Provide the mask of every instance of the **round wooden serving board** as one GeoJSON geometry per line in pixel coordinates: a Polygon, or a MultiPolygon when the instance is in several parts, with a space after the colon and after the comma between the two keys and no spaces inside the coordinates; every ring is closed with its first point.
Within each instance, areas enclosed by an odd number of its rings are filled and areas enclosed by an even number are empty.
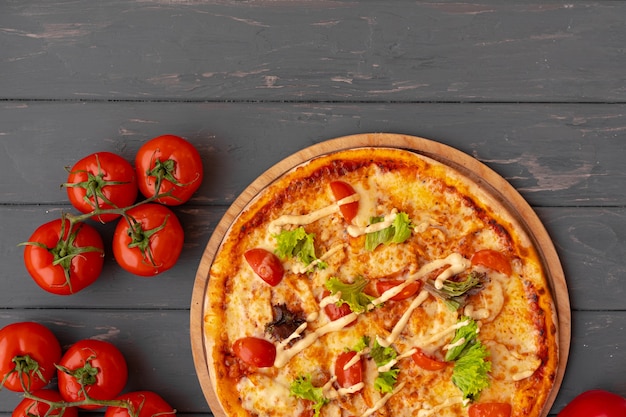
{"type": "Polygon", "coordinates": [[[430,140],[418,137],[397,134],[381,133],[372,133],[341,137],[323,142],[304,149],[284,159],[266,171],[247,187],[233,203],[218,224],[206,247],[198,267],[192,294],[190,313],[190,334],[193,357],[198,378],[205,397],[215,417],[228,417],[224,412],[216,395],[210,378],[204,331],[205,302],[210,268],[216,254],[232,223],[248,204],[272,182],[295,167],[316,157],[337,151],[361,147],[388,147],[405,149],[426,156],[455,169],[467,177],[502,204],[512,217],[516,219],[532,241],[543,263],[556,306],[558,320],[559,360],[558,370],[552,391],[543,410],[542,417],[547,416],[559,390],[565,372],[569,351],[571,335],[571,318],[570,305],[566,282],[560,261],[550,237],[536,214],[523,198],[505,179],[473,157],[449,146],[430,140]]]}

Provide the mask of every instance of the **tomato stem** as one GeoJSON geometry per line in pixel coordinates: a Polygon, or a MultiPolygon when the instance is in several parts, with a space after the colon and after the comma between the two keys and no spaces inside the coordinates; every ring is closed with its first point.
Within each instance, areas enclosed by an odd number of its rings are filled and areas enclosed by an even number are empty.
{"type": "Polygon", "coordinates": [[[27,391],[30,390],[31,382],[31,378],[33,374],[38,376],[42,381],[47,382],[40,369],[39,364],[36,360],[30,357],[27,353],[26,355],[19,355],[12,358],[12,361],[15,365],[13,369],[6,374],[0,383],[0,389],[2,388],[10,376],[16,373],[22,386],[23,391],[27,391]],[[24,378],[27,382],[25,383],[24,378]]]}
{"type": "Polygon", "coordinates": [[[121,185],[126,184],[129,182],[119,181],[108,181],[104,179],[106,173],[102,171],[100,161],[99,155],[95,154],[98,172],[95,175],[88,170],[67,171],[72,174],[85,173],[87,174],[87,180],[82,182],[74,183],[65,183],[60,186],[63,187],[84,188],[86,192],[83,198],[86,203],[94,208],[94,211],[98,209],[101,201],[112,207],[116,207],[114,203],[108,199],[102,191],[104,187],[112,185],[121,185]],[[89,199],[93,197],[93,202],[89,199]]]}
{"type": "MultiPolygon", "coordinates": [[[[122,183],[120,182],[103,181],[103,173],[99,171],[98,175],[89,174],[88,181],[75,184],[65,184],[61,186],[82,186],[88,190],[86,198],[92,195],[96,201],[94,208],[91,212],[78,215],[67,213],[63,213],[59,240],[54,247],[49,247],[39,242],[22,242],[17,246],[36,246],[49,251],[54,257],[53,264],[63,267],[65,278],[63,286],[68,285],[71,293],[73,293],[71,281],[71,266],[73,258],[87,252],[101,252],[103,257],[105,255],[101,249],[94,247],[76,247],[74,243],[82,224],[89,219],[108,214],[114,214],[123,216],[128,220],[127,212],[141,205],[149,203],[161,198],[168,197],[176,198],[171,190],[161,193],[159,191],[163,179],[168,179],[176,184],[180,184],[172,175],[174,160],[167,160],[171,163],[164,164],[157,160],[161,168],[153,169],[157,184],[153,195],[130,206],[101,209],[96,199],[103,198],[107,204],[112,205],[101,192],[101,188],[106,185],[122,183]]],[[[159,227],[148,232],[140,231],[147,243],[151,235],[164,228],[165,223],[159,227]]],[[[147,249],[142,249],[145,259],[149,259],[153,266],[155,263],[147,245],[147,249]]],[[[136,246],[142,247],[149,244],[132,243],[136,246]]],[[[141,234],[138,230],[137,235],[141,234]]]]}

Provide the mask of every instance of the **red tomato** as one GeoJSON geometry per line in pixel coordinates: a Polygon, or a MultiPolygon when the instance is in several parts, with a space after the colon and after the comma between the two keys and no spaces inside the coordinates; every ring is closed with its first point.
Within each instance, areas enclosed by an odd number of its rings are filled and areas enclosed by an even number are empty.
{"type": "MultiPolygon", "coordinates": [[[[134,168],[128,161],[116,154],[109,152],[98,152],[87,156],[76,163],[71,169],[65,185],[69,200],[74,207],[83,213],[91,213],[97,207],[101,209],[124,208],[135,203],[138,191],[134,168]]],[[[94,216],[94,219],[104,222],[108,222],[120,216],[120,214],[111,213],[94,216]]]]}
{"type": "MultiPolygon", "coordinates": [[[[335,321],[347,315],[352,313],[352,311],[347,303],[343,303],[340,305],[335,304],[337,303],[332,303],[324,306],[324,311],[331,321],[335,321]]],[[[357,320],[356,319],[344,327],[349,327],[356,324],[357,320]]],[[[323,297],[326,297],[330,295],[329,291],[325,290],[323,293],[323,297]]]]}
{"type": "Polygon", "coordinates": [[[119,265],[127,271],[140,276],[152,276],[162,273],[175,265],[182,251],[184,240],[184,234],[183,229],[177,217],[169,208],[159,204],[144,204],[127,211],[127,216],[119,221],[115,230],[112,243],[114,256],[119,265]]]}
{"type": "Polygon", "coordinates": [[[510,261],[505,255],[500,252],[493,250],[489,249],[485,249],[477,252],[471,257],[471,261],[472,265],[481,265],[489,268],[499,272],[506,275],[512,275],[512,269],[510,261]]]}
{"type": "Polygon", "coordinates": [[[104,261],[104,245],[101,237],[96,229],[84,223],[76,223],[70,232],[70,220],[57,219],[42,225],[34,231],[28,242],[25,243],[24,260],[27,271],[38,285],[43,289],[51,293],[61,295],[67,295],[75,293],[85,288],[95,282],[101,273],[104,261]]]}
{"type": "MultiPolygon", "coordinates": [[[[127,364],[123,355],[116,346],[108,342],[98,340],[84,339],[73,344],[61,358],[57,372],[59,392],[65,401],[72,402],[83,401],[85,397],[83,387],[88,397],[97,400],[111,400],[120,394],[126,384],[128,376],[127,364]]],[[[83,405],[79,408],[88,409],[98,409],[100,405],[83,405]]]]}
{"type": "MultiPolygon", "coordinates": [[[[341,181],[334,181],[330,183],[331,190],[335,199],[338,203],[342,199],[357,193],[356,192],[353,187],[349,184],[345,182],[341,181]]],[[[358,211],[359,206],[359,202],[357,201],[340,205],[340,210],[344,218],[348,223],[352,222],[358,211]]]]}
{"type": "Polygon", "coordinates": [[[468,411],[469,417],[511,417],[512,408],[510,404],[506,403],[499,403],[493,402],[491,403],[482,403],[474,404],[470,405],[468,411]]]}
{"type": "Polygon", "coordinates": [[[133,412],[132,415],[127,408],[121,407],[115,407],[111,406],[107,408],[104,417],[150,417],[155,416],[164,417],[168,416],[171,417],[175,416],[175,411],[164,399],[154,392],[148,391],[136,391],[120,395],[115,399],[129,402],[133,412]]]}
{"type": "Polygon", "coordinates": [[[267,283],[272,286],[276,286],[282,280],[284,273],[284,268],[279,258],[274,254],[262,248],[255,248],[247,251],[243,254],[246,260],[256,274],[267,283]]]}
{"type": "Polygon", "coordinates": [[[18,322],[6,326],[0,330],[0,388],[5,387],[10,390],[18,392],[39,390],[49,384],[56,371],[55,365],[61,357],[61,346],[55,335],[45,326],[35,322],[18,322]]]}
{"type": "Polygon", "coordinates": [[[189,200],[194,193],[201,185],[203,178],[203,167],[201,157],[197,150],[191,143],[180,137],[172,135],[163,135],[152,139],[142,145],[137,153],[135,162],[138,178],[139,191],[148,199],[156,195],[158,186],[158,194],[168,194],[157,198],[157,202],[168,205],[179,205],[189,200]]]}
{"type": "Polygon", "coordinates": [[[253,337],[245,337],[235,341],[233,345],[233,351],[236,356],[246,363],[260,368],[273,366],[276,355],[276,348],[274,344],[264,339],[253,337]]]}
{"type": "Polygon", "coordinates": [[[362,362],[360,359],[346,369],[343,368],[355,357],[356,353],[357,352],[351,351],[340,353],[336,360],[334,369],[337,381],[340,387],[345,388],[351,387],[362,382],[363,380],[363,369],[362,362]]]}
{"type": "MultiPolygon", "coordinates": [[[[399,301],[407,299],[411,297],[419,291],[421,287],[422,283],[421,281],[413,281],[404,288],[397,294],[389,300],[395,301],[399,301]]],[[[376,280],[376,288],[379,295],[381,295],[388,290],[397,286],[404,283],[406,281],[398,280],[376,280]]]]}
{"type": "Polygon", "coordinates": [[[608,391],[596,389],[583,392],[576,397],[558,413],[557,417],[622,417],[626,416],[626,398],[608,391]]]}
{"type": "MultiPolygon", "coordinates": [[[[50,405],[44,402],[38,401],[34,399],[24,398],[17,406],[12,413],[12,417],[41,417],[58,416],[62,414],[63,417],[78,417],[78,412],[76,407],[70,407],[56,408],[50,411],[50,405]]],[[[44,389],[33,392],[33,396],[37,398],[54,402],[62,402],[63,400],[58,392],[50,389],[44,389]]]]}
{"type": "Polygon", "coordinates": [[[441,361],[428,355],[420,349],[418,347],[416,351],[412,356],[414,361],[420,368],[431,371],[439,370],[444,368],[448,365],[445,361],[441,361]]]}

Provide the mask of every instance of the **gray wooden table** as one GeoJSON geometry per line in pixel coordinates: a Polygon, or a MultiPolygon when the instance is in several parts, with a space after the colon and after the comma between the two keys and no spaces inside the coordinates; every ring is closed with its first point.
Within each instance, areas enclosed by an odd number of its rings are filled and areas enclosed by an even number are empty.
{"type": "MultiPolygon", "coordinates": [[[[190,295],[198,262],[216,224],[235,197],[264,170],[302,148],[333,137],[366,132],[405,133],[437,140],[475,156],[512,183],[534,208],[553,238],[565,271],[572,305],[572,344],[565,379],[551,413],[555,414],[577,394],[587,389],[600,388],[626,395],[626,1],[610,1],[453,3],[404,1],[160,1],[58,1],[2,0],[0,10],[0,325],[32,319],[48,325],[66,346],[84,337],[113,341],[128,358],[131,376],[126,390],[149,389],[158,392],[185,416],[211,416],[195,375],[189,340],[190,295]],[[66,298],[45,293],[27,276],[18,243],[26,240],[37,226],[71,209],[59,185],[66,180],[65,168],[90,152],[108,150],[130,159],[145,140],[164,133],[179,134],[197,145],[204,159],[206,179],[192,202],[176,209],[187,233],[185,247],[177,267],[151,280],[124,273],[109,255],[99,282],[80,293],[66,298]]],[[[8,416],[21,397],[5,390],[0,391],[0,417],[8,416]]],[[[106,226],[100,229],[109,244],[113,228],[106,226]]]]}

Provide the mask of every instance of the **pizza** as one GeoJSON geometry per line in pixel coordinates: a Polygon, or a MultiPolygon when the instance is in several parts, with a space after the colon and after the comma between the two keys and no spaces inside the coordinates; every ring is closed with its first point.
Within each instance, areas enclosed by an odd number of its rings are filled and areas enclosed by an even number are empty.
{"type": "Polygon", "coordinates": [[[207,363],[215,395],[226,417],[273,416],[340,416],[346,417],[389,416],[541,416],[556,378],[559,354],[556,309],[544,267],[531,239],[501,199],[457,169],[410,150],[388,147],[359,147],[319,155],[291,169],[267,186],[234,218],[211,262],[203,320],[207,363]]]}

